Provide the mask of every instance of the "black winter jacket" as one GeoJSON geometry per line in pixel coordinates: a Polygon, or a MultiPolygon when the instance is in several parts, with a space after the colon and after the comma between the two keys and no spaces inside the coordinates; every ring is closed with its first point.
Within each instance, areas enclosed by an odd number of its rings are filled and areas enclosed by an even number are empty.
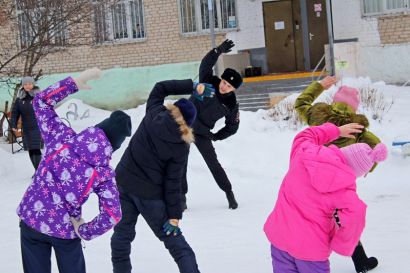
{"type": "Polygon", "coordinates": [[[199,82],[212,84],[217,92],[213,98],[205,97],[203,101],[200,101],[193,96],[189,98],[195,105],[197,109],[197,117],[193,126],[195,134],[206,136],[214,140],[222,140],[236,133],[239,127],[239,105],[237,102],[235,93],[231,92],[228,94],[219,94],[219,86],[221,79],[213,75],[213,67],[216,63],[220,54],[219,54],[213,49],[205,56],[201,62],[199,72],[199,82]],[[225,126],[214,134],[210,132],[214,127],[216,122],[225,116],[225,126]]]}
{"type": "MultiPolygon", "coordinates": [[[[23,140],[24,147],[26,150],[41,149],[42,147],[42,141],[41,134],[39,130],[36,117],[33,108],[32,104],[33,96],[27,93],[22,89],[18,91],[26,96],[17,97],[13,107],[11,117],[11,124],[12,128],[17,128],[17,124],[20,117],[22,118],[23,140]]],[[[32,93],[35,94],[41,91],[36,86],[32,93]]]]}
{"type": "Polygon", "coordinates": [[[181,196],[181,186],[184,167],[187,162],[190,144],[194,139],[192,129],[187,126],[179,109],[172,104],[165,106],[163,105],[165,97],[172,95],[192,94],[193,86],[192,80],[171,80],[157,83],[151,92],[147,102],[146,110],[146,114],[136,132],[132,138],[116,169],[116,178],[119,191],[134,194],[141,198],[159,200],[165,201],[169,219],[182,219],[181,196]]]}

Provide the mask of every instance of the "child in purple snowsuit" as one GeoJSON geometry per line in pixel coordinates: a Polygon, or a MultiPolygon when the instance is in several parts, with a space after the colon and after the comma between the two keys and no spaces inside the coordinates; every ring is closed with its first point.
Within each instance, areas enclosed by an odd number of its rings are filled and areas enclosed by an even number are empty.
{"type": "Polygon", "coordinates": [[[114,171],[109,165],[113,151],[119,147],[126,137],[131,135],[131,121],[129,116],[121,111],[114,111],[110,117],[94,127],[90,127],[78,133],[63,123],[54,110],[54,105],[69,95],[77,92],[79,88],[87,89],[86,80],[98,78],[99,69],[93,69],[83,72],[77,79],[67,78],[50,86],[34,98],[33,104],[40,130],[46,146],[46,152],[33,179],[17,209],[17,213],[20,218],[22,256],[24,272],[38,272],[44,273],[51,272],[51,247],[55,251],[59,272],[85,272],[85,264],[80,239],[90,240],[110,230],[121,218],[121,211],[114,171]],[[81,208],[93,191],[98,196],[100,213],[91,222],[85,223],[81,217],[81,208]]]}

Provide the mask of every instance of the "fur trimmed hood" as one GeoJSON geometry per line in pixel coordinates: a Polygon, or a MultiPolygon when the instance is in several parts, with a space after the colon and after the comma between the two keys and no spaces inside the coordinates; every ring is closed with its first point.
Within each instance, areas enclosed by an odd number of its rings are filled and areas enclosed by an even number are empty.
{"type": "Polygon", "coordinates": [[[40,88],[38,86],[34,86],[32,90],[26,92],[22,86],[18,91],[17,96],[19,99],[23,99],[27,97],[25,96],[31,96],[31,98],[34,98],[37,93],[41,92],[40,88]]]}
{"type": "Polygon", "coordinates": [[[185,143],[190,144],[194,142],[195,140],[193,130],[192,128],[188,126],[184,119],[182,114],[178,107],[172,104],[167,104],[166,107],[170,112],[171,115],[177,124],[178,124],[182,139],[185,143]]]}

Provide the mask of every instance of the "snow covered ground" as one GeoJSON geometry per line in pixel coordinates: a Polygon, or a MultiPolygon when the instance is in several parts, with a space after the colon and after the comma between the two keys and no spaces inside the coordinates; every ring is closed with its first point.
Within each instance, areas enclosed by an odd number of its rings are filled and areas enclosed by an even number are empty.
{"type": "MultiPolygon", "coordinates": [[[[262,230],[265,219],[273,207],[282,178],[287,170],[289,153],[292,140],[297,131],[286,129],[281,125],[266,118],[267,111],[253,112],[241,112],[241,124],[238,133],[225,141],[215,143],[217,154],[231,181],[240,207],[233,211],[228,209],[224,194],[217,186],[195,146],[192,147],[189,159],[188,179],[189,183],[188,208],[181,223],[182,231],[195,252],[201,272],[222,273],[257,273],[272,272],[269,248],[269,244],[262,230]]],[[[350,79],[343,83],[358,87],[370,85],[381,90],[387,99],[394,98],[394,104],[381,123],[372,120],[370,129],[389,146],[389,159],[380,165],[375,172],[364,178],[358,180],[358,190],[361,197],[368,205],[366,228],[362,237],[362,241],[368,254],[376,256],[381,264],[372,272],[399,273],[409,273],[408,259],[410,255],[410,183],[409,179],[410,167],[410,157],[405,158],[401,155],[400,148],[392,147],[391,142],[402,138],[410,140],[410,89],[376,83],[370,83],[368,79],[350,79]]],[[[2,143],[0,147],[0,192],[2,196],[0,214],[0,271],[7,273],[22,272],[19,239],[18,219],[15,210],[30,181],[33,170],[27,152],[22,152],[12,155],[10,145],[2,143]]],[[[132,257],[134,272],[143,273],[150,272],[167,273],[178,272],[177,266],[163,246],[154,236],[141,217],[137,226],[137,235],[133,244],[132,257]]],[[[92,241],[86,243],[85,253],[88,272],[111,272],[110,251],[110,232],[92,241]]],[[[84,120],[71,121],[72,127],[77,130],[93,125],[108,116],[108,112],[90,107],[77,100],[70,100],[58,108],[60,116],[65,117],[70,102],[78,103],[80,115],[89,108],[90,116],[84,120]]],[[[354,269],[350,258],[332,255],[331,260],[332,273],[353,273],[354,269]]],[[[144,105],[127,111],[132,116],[134,132],[143,117],[145,109],[144,105]]],[[[85,220],[90,220],[98,211],[96,198],[91,198],[84,211],[85,220]]],[[[117,164],[126,146],[114,153],[113,166],[117,164]]],[[[53,272],[59,272],[54,261],[53,272]]],[[[224,126],[222,121],[218,126],[224,126]]]]}

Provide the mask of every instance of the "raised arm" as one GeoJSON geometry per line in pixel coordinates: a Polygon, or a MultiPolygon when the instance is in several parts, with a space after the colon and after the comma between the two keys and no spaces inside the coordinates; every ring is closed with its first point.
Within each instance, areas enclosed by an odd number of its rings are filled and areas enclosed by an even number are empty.
{"type": "Polygon", "coordinates": [[[43,91],[37,94],[33,100],[33,106],[38,122],[39,128],[46,145],[52,142],[58,142],[69,134],[74,134],[75,132],[69,127],[62,122],[55,111],[54,106],[65,98],[71,94],[75,93],[80,89],[91,89],[87,84],[87,81],[99,78],[101,74],[100,70],[96,68],[92,69],[86,70],[74,79],[69,77],[50,86],[43,91]]]}
{"type": "Polygon", "coordinates": [[[305,145],[313,145],[320,146],[331,142],[336,139],[340,137],[355,138],[354,134],[362,132],[363,126],[356,123],[352,123],[348,124],[338,127],[331,123],[325,123],[321,125],[309,127],[298,133],[294,140],[292,147],[291,158],[298,152],[301,147],[305,147],[305,145]]]}
{"type": "Polygon", "coordinates": [[[147,112],[158,106],[163,106],[164,101],[167,96],[172,95],[191,95],[194,89],[194,85],[191,79],[187,79],[185,80],[173,80],[163,81],[156,83],[150,94],[148,99],[146,109],[147,112]]]}
{"type": "Polygon", "coordinates": [[[52,85],[47,88],[42,92],[38,93],[33,100],[33,107],[37,118],[40,131],[46,145],[54,141],[59,142],[65,135],[75,133],[72,129],[63,123],[55,111],[54,106],[69,95],[78,91],[78,87],[72,78],[69,77],[52,85]]]}
{"type": "Polygon", "coordinates": [[[300,94],[296,100],[295,105],[295,109],[298,113],[301,118],[307,123],[309,123],[309,119],[308,112],[312,105],[315,100],[319,97],[322,92],[330,87],[337,82],[336,78],[328,76],[321,81],[314,81],[300,94]]]}
{"type": "Polygon", "coordinates": [[[200,65],[199,72],[199,81],[201,82],[208,83],[212,83],[213,72],[213,68],[215,65],[219,57],[222,53],[226,53],[230,52],[232,47],[234,47],[234,42],[230,40],[226,40],[217,47],[209,51],[202,60],[200,65]]]}

